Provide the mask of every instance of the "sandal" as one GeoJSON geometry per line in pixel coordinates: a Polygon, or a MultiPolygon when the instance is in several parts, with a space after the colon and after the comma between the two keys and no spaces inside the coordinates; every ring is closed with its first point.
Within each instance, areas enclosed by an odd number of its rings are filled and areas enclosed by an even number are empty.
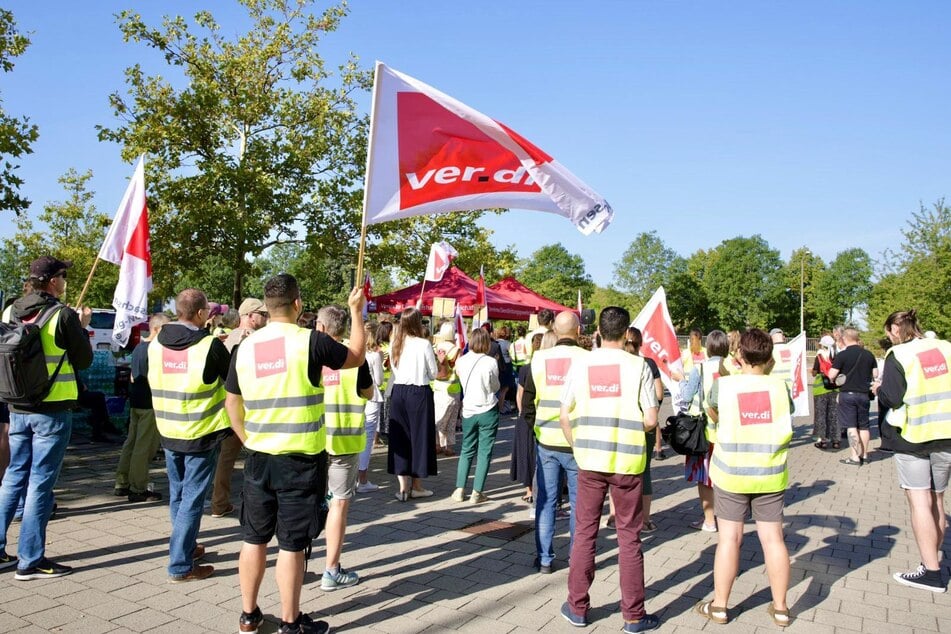
{"type": "Polygon", "coordinates": [[[728,613],[726,608],[714,606],[712,600],[708,601],[702,601],[695,605],[695,610],[696,612],[707,619],[717,624],[726,624],[728,621],[728,613]]]}
{"type": "Polygon", "coordinates": [[[771,616],[773,621],[776,626],[783,628],[787,627],[790,623],[789,609],[782,610],[776,609],[771,602],[767,608],[767,613],[771,616]]]}
{"type": "Polygon", "coordinates": [[[831,444],[831,448],[834,450],[838,450],[841,447],[840,442],[836,441],[833,441],[831,444]]]}
{"type": "Polygon", "coordinates": [[[820,441],[814,443],[814,447],[818,448],[819,449],[824,450],[828,448],[826,441],[820,441]]]}
{"type": "Polygon", "coordinates": [[[520,499],[524,502],[529,504],[533,503],[533,498],[532,494],[526,494],[520,499]]]}

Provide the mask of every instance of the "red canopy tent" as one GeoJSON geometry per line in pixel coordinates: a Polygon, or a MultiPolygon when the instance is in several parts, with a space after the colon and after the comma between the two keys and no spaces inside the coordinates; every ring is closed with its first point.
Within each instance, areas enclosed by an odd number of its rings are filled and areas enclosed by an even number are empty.
{"type": "MultiPolygon", "coordinates": [[[[454,266],[449,268],[440,282],[426,282],[421,305],[421,312],[425,315],[432,315],[433,300],[438,297],[453,298],[460,307],[464,316],[472,317],[478,283],[454,266]]],[[[531,304],[524,304],[487,286],[485,291],[489,319],[528,321],[530,315],[538,311],[531,304]]],[[[387,294],[374,297],[369,303],[368,312],[397,314],[407,307],[413,307],[420,298],[421,282],[387,294]]]]}
{"type": "Polygon", "coordinates": [[[545,308],[552,310],[556,313],[564,311],[578,311],[553,301],[535,292],[512,277],[507,277],[488,287],[494,291],[501,294],[510,301],[517,303],[529,309],[530,313],[536,313],[545,308]]]}

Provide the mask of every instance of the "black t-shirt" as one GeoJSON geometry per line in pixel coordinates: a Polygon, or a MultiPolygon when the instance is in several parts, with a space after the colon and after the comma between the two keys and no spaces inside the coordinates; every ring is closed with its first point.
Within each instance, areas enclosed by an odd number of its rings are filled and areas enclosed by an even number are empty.
{"type": "Polygon", "coordinates": [[[133,350],[131,357],[131,377],[132,381],[129,386],[129,393],[130,407],[138,409],[153,409],[151,390],[148,381],[148,350],[149,342],[143,340],[133,350]]]}
{"type": "MultiPolygon", "coordinates": [[[[308,377],[311,384],[316,387],[320,385],[322,369],[324,365],[334,370],[339,369],[345,364],[349,353],[349,349],[322,332],[312,331],[310,339],[308,361],[308,377]]],[[[230,369],[225,385],[226,392],[240,395],[241,391],[235,367],[239,349],[243,342],[233,349],[230,369]]],[[[365,377],[370,377],[368,366],[367,367],[365,377]]],[[[371,377],[369,382],[363,386],[367,387],[373,382],[371,377]]],[[[358,376],[358,386],[361,380],[358,376]]]]}
{"type": "Polygon", "coordinates": [[[858,345],[852,345],[839,352],[833,360],[832,368],[837,370],[846,376],[846,380],[839,390],[843,392],[868,393],[873,376],[873,372],[877,367],[877,362],[872,353],[858,345]]]}

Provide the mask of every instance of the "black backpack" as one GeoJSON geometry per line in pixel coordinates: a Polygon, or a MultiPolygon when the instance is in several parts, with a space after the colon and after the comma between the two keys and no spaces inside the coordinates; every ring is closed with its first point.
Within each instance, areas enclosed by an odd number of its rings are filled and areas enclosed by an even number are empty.
{"type": "Polygon", "coordinates": [[[41,331],[55,315],[61,311],[64,306],[60,305],[46,309],[44,314],[34,323],[25,323],[14,317],[8,322],[0,322],[0,401],[16,406],[31,406],[40,403],[48,394],[65,358],[65,351],[52,375],[49,374],[41,340],[41,331]]]}

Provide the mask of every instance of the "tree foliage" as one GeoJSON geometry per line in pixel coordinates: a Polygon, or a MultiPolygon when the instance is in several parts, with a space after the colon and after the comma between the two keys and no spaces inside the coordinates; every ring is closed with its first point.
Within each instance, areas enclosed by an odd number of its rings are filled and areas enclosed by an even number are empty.
{"type": "MultiPolygon", "coordinates": [[[[29,123],[29,117],[19,117],[8,115],[0,106],[0,210],[12,210],[18,215],[30,206],[30,201],[22,196],[19,191],[24,181],[15,173],[19,166],[16,160],[24,155],[32,153],[32,144],[38,139],[38,127],[29,123]]],[[[30,43],[30,38],[18,31],[12,11],[0,8],[0,71],[11,72],[14,67],[14,58],[23,54],[30,43]]]]}
{"type": "Polygon", "coordinates": [[[631,295],[634,302],[642,305],[647,302],[660,285],[667,286],[671,276],[685,268],[684,260],[661,240],[655,231],[639,233],[621,256],[614,269],[614,282],[617,288],[631,295]]]}
{"type": "Polygon", "coordinates": [[[570,254],[563,245],[557,243],[540,247],[528,258],[521,261],[517,270],[519,280],[534,291],[557,302],[572,307],[576,305],[578,290],[582,292],[583,297],[590,296],[595,286],[585,269],[584,262],[581,256],[570,254]]]}
{"type": "Polygon", "coordinates": [[[816,292],[817,302],[817,311],[823,318],[823,328],[829,328],[836,323],[854,323],[856,309],[866,305],[871,295],[872,287],[872,266],[870,256],[862,248],[852,248],[840,252],[818,279],[816,292]],[[828,322],[834,317],[831,324],[828,322]]]}
{"type": "Polygon", "coordinates": [[[800,299],[802,302],[806,332],[814,333],[830,329],[836,324],[841,322],[841,318],[835,317],[834,311],[830,317],[828,309],[829,304],[820,295],[818,285],[825,273],[826,267],[822,259],[803,246],[793,251],[783,270],[783,284],[790,289],[796,312],[795,329],[789,332],[798,332],[799,324],[798,310],[800,299]]]}
{"type": "Polygon", "coordinates": [[[771,248],[760,235],[749,237],[739,237],[725,240],[710,254],[703,280],[703,284],[720,328],[726,330],[753,327],[768,328],[776,325],[779,317],[789,314],[790,302],[786,289],[782,282],[782,263],[778,251],[771,248]]]}

